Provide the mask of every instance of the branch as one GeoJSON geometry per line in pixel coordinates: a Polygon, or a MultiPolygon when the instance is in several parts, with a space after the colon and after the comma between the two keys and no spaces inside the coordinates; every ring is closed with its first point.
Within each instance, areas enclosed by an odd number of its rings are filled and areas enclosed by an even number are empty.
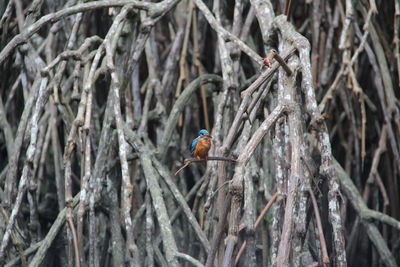
{"type": "Polygon", "coordinates": [[[287,107],[282,105],[278,105],[268,116],[263,122],[253,135],[243,150],[238,158],[238,160],[242,166],[246,165],[254,151],[261,141],[265,135],[274,124],[279,117],[287,110],[287,107]]]}
{"type": "Polygon", "coordinates": [[[210,251],[210,245],[205,234],[202,230],[190,208],[185,199],[185,198],[180,191],[177,186],[173,181],[173,179],[169,171],[161,162],[154,158],[153,157],[153,161],[157,170],[163,178],[165,182],[172,193],[174,197],[181,207],[188,220],[188,221],[195,231],[199,240],[202,244],[208,254],[210,251]]]}
{"type": "Polygon", "coordinates": [[[185,260],[189,262],[193,265],[197,267],[204,267],[204,265],[200,262],[194,258],[187,254],[182,253],[180,252],[176,252],[175,255],[177,257],[185,260]]]}
{"type": "Polygon", "coordinates": [[[364,202],[361,196],[356,187],[351,179],[340,165],[335,159],[334,162],[334,166],[338,175],[341,187],[344,193],[350,201],[353,207],[357,212],[361,219],[363,224],[365,227],[370,240],[374,243],[375,247],[380,255],[386,266],[397,266],[396,262],[394,258],[385,241],[375,225],[373,223],[369,222],[369,218],[373,218],[381,221],[400,229],[400,222],[389,216],[385,214],[369,209],[364,202]]]}
{"type": "Polygon", "coordinates": [[[351,179],[336,160],[334,162],[334,166],[337,172],[341,187],[346,195],[349,199],[352,205],[362,219],[367,221],[372,218],[374,219],[392,226],[399,230],[400,230],[400,221],[397,220],[390,216],[385,214],[368,208],[358,190],[351,179]]]}
{"type": "Polygon", "coordinates": [[[177,100],[174,105],[171,111],[167,121],[162,139],[160,144],[158,148],[158,158],[163,161],[167,152],[168,146],[171,139],[180,114],[183,111],[184,107],[190,103],[189,100],[190,98],[200,85],[212,82],[216,83],[218,82],[222,82],[222,78],[219,76],[211,74],[204,74],[194,80],[186,87],[177,100]]]}
{"type": "Polygon", "coordinates": [[[245,53],[256,62],[259,64],[263,63],[262,62],[262,58],[253,50],[249,47],[242,41],[239,38],[232,34],[221,26],[208,8],[204,3],[203,1],[199,0],[194,0],[194,1],[197,6],[203,13],[210,25],[217,33],[221,34],[221,37],[226,41],[231,41],[241,50],[245,53]]]}
{"type": "MultiPolygon", "coordinates": [[[[48,250],[51,246],[59,231],[64,224],[66,219],[66,208],[64,208],[64,209],[60,211],[56,219],[41,244],[35,255],[32,259],[29,266],[32,267],[37,267],[41,266],[44,259],[46,255],[48,250]]],[[[74,198],[72,203],[72,207],[76,207],[79,201],[79,198],[80,194],[78,193],[74,198]]]]}
{"type": "Polygon", "coordinates": [[[285,62],[284,60],[278,53],[275,49],[272,49],[268,54],[268,56],[267,57],[263,59],[263,63],[269,67],[272,67],[271,59],[273,58],[280,64],[287,74],[288,76],[292,75],[293,72],[285,62]]]}
{"type": "MultiPolygon", "coordinates": [[[[344,233],[343,226],[339,212],[340,207],[340,203],[337,198],[339,194],[336,174],[332,165],[333,158],[331,148],[331,144],[326,125],[323,121],[319,125],[319,130],[318,134],[320,151],[322,160],[321,165],[321,173],[328,178],[329,194],[328,193],[329,207],[329,220],[333,228],[333,238],[336,262],[337,266],[347,266],[346,253],[344,243],[344,233]]],[[[300,61],[300,69],[302,76],[302,90],[305,97],[306,110],[311,117],[311,121],[317,121],[320,116],[320,112],[318,109],[313,82],[311,70],[310,53],[310,44],[308,40],[294,29],[293,25],[288,24],[284,16],[279,16],[274,20],[285,40],[295,47],[296,47],[299,53],[300,61]]]]}
{"type": "MultiPolygon", "coordinates": [[[[124,130],[128,141],[132,146],[141,156],[139,157],[143,170],[147,185],[157,217],[164,246],[166,256],[169,266],[179,266],[178,262],[175,258],[176,252],[178,251],[172,229],[170,218],[168,214],[162,191],[159,182],[160,175],[159,173],[153,164],[154,160],[148,147],[146,147],[136,134],[129,129],[125,124],[124,130]]],[[[172,183],[169,183],[169,186],[173,187],[172,183]]],[[[183,201],[179,198],[180,203],[183,201]]],[[[172,191],[176,193],[176,189],[172,191]]]]}
{"type": "Polygon", "coordinates": [[[141,9],[149,11],[150,9],[155,8],[156,4],[151,3],[132,0],[104,0],[102,1],[98,1],[78,4],[44,16],[36,22],[31,25],[25,30],[19,34],[14,37],[4,48],[0,53],[0,65],[11,53],[13,49],[25,42],[35,33],[43,26],[48,24],[49,22],[53,23],[58,21],[67,16],[78,13],[95,9],[121,6],[128,5],[141,9]]]}
{"type": "Polygon", "coordinates": [[[203,162],[208,161],[214,161],[212,160],[219,161],[228,161],[235,162],[236,164],[237,160],[236,159],[224,157],[209,157],[206,159],[188,158],[184,160],[184,165],[179,169],[175,172],[175,176],[185,168],[190,165],[190,164],[194,162],[195,163],[203,162]]]}
{"type": "Polygon", "coordinates": [[[30,255],[36,251],[42,244],[43,241],[40,241],[31,246],[25,250],[23,251],[23,255],[22,255],[11,260],[6,264],[5,263],[4,267],[11,267],[16,265],[20,263],[22,258],[22,257],[26,257],[30,255]]]}
{"type": "Polygon", "coordinates": [[[316,219],[316,220],[320,242],[322,253],[322,260],[324,264],[324,266],[329,266],[330,261],[329,260],[326,243],[322,226],[320,214],[318,208],[318,206],[317,201],[313,192],[311,188],[309,188],[308,191],[311,197],[312,202],[316,219]]]}
{"type": "MultiPolygon", "coordinates": [[[[274,203],[278,196],[278,192],[277,194],[276,192],[268,202],[261,212],[256,221],[254,224],[254,228],[257,228],[260,223],[269,209],[270,209],[273,203],[274,203]]],[[[235,265],[237,265],[240,259],[240,258],[244,251],[246,247],[247,243],[247,241],[244,241],[238,252],[238,253],[235,259],[235,265]]]]}
{"type": "Polygon", "coordinates": [[[220,216],[218,223],[215,229],[216,229],[211,244],[211,250],[209,254],[208,255],[206,263],[206,267],[210,267],[213,266],[214,259],[218,249],[222,236],[224,232],[226,221],[227,223],[227,216],[232,197],[231,194],[227,194],[226,198],[224,200],[222,212],[222,216],[220,216]]]}
{"type": "Polygon", "coordinates": [[[120,90],[121,84],[119,75],[115,67],[114,58],[114,53],[112,43],[113,37],[118,39],[119,35],[115,32],[118,26],[125,18],[131,8],[130,6],[125,6],[116,17],[104,41],[106,52],[107,67],[110,71],[112,81],[110,90],[112,90],[113,94],[112,98],[114,102],[113,105],[113,110],[115,121],[117,127],[118,145],[118,154],[120,159],[122,180],[121,199],[121,210],[127,237],[127,246],[131,255],[130,259],[135,265],[139,265],[139,259],[138,250],[134,240],[131,213],[132,205],[133,187],[131,181],[129,167],[127,160],[127,153],[128,145],[124,135],[124,123],[121,110],[120,90]]]}

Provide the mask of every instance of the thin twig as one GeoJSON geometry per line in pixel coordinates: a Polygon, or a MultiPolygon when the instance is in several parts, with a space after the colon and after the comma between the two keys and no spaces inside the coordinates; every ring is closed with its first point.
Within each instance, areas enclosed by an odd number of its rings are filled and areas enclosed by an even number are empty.
{"type": "Polygon", "coordinates": [[[318,206],[314,193],[311,188],[307,188],[310,195],[312,202],[314,210],[317,225],[320,242],[322,253],[322,259],[324,266],[329,266],[330,262],[328,254],[327,249],[326,243],[322,226],[321,219],[319,211],[318,206]]]}
{"type": "Polygon", "coordinates": [[[237,160],[232,158],[222,157],[213,157],[211,156],[206,159],[188,158],[184,160],[184,165],[176,171],[174,175],[176,176],[180,172],[185,168],[191,164],[192,163],[196,163],[210,161],[226,161],[237,162],[237,160]]]}
{"type": "Polygon", "coordinates": [[[285,62],[283,58],[280,56],[276,50],[273,49],[269,52],[267,57],[263,59],[264,64],[268,66],[268,67],[272,67],[271,59],[274,57],[283,68],[289,76],[292,75],[293,72],[285,62]]]}
{"type": "MultiPolygon", "coordinates": [[[[278,193],[275,193],[272,197],[267,203],[263,209],[260,214],[257,218],[256,223],[255,221],[254,225],[255,230],[263,219],[265,215],[271,207],[277,198],[278,197],[278,193]]],[[[244,251],[246,247],[247,243],[247,241],[244,241],[239,250],[236,256],[235,261],[235,265],[237,265],[240,259],[240,258],[244,251]]]]}

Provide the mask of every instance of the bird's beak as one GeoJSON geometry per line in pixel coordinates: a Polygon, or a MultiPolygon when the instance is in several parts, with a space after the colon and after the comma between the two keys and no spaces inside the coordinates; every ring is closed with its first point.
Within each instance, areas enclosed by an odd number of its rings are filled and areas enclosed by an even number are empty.
{"type": "Polygon", "coordinates": [[[210,135],[205,135],[209,138],[212,139],[212,136],[210,135]]]}

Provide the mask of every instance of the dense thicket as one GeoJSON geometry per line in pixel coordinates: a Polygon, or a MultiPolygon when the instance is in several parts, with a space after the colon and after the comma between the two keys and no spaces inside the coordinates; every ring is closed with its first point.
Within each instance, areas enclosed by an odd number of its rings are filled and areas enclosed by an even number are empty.
{"type": "Polygon", "coordinates": [[[400,136],[399,90],[400,84],[400,1],[373,0],[303,1],[238,0],[234,1],[170,0],[151,2],[128,0],[81,1],[75,0],[7,0],[0,2],[0,261],[2,266],[235,266],[397,266],[400,262],[400,210],[399,206],[400,136]],[[200,129],[208,129],[214,139],[208,161],[191,158],[189,145],[200,129]]]}

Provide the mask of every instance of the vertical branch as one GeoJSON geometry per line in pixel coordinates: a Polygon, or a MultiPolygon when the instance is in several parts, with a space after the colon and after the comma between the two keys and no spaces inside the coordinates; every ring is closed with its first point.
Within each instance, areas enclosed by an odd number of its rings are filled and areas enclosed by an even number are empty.
{"type": "MultiPolygon", "coordinates": [[[[297,201],[298,195],[298,188],[300,181],[304,176],[302,172],[300,155],[301,157],[301,152],[303,132],[301,125],[301,116],[299,104],[296,103],[295,92],[296,71],[292,76],[288,77],[281,69],[280,74],[280,80],[279,87],[283,87],[280,90],[283,94],[282,102],[289,106],[288,121],[290,146],[291,150],[290,161],[290,174],[287,182],[288,186],[286,198],[286,203],[281,238],[279,245],[277,259],[277,266],[284,266],[289,264],[289,260],[290,250],[292,246],[290,243],[293,238],[295,205],[295,201],[297,201]]],[[[289,60],[289,65],[291,69],[297,69],[298,61],[294,58],[289,60]]]]}
{"type": "Polygon", "coordinates": [[[230,262],[235,244],[237,241],[237,237],[239,229],[239,225],[241,214],[241,208],[243,197],[243,181],[245,172],[245,168],[254,151],[265,135],[285,110],[285,106],[278,106],[264,121],[256,131],[244,147],[238,158],[238,164],[235,168],[235,172],[229,187],[230,194],[232,195],[231,210],[229,221],[229,229],[224,259],[224,266],[228,266],[230,262]]]}
{"type": "MultiPolygon", "coordinates": [[[[89,188],[88,182],[91,175],[91,142],[89,133],[90,128],[92,107],[93,95],[92,91],[89,91],[87,104],[86,105],[85,122],[84,120],[83,130],[84,148],[84,173],[81,182],[81,188],[80,201],[78,210],[77,223],[77,237],[79,249],[82,252],[84,251],[84,246],[83,229],[83,225],[85,210],[85,206],[88,202],[89,188]]],[[[80,261],[83,266],[84,263],[84,253],[80,254],[80,261]]]]}
{"type": "Polygon", "coordinates": [[[152,198],[153,206],[157,215],[158,221],[160,225],[160,229],[164,244],[164,247],[167,260],[169,266],[179,266],[178,262],[175,257],[175,254],[178,250],[173,236],[169,218],[165,204],[165,203],[162,197],[161,189],[158,182],[159,175],[157,174],[152,165],[150,156],[149,156],[147,151],[143,148],[140,151],[141,155],[142,155],[140,159],[142,164],[146,179],[147,185],[149,189],[152,198]]]}
{"type": "Polygon", "coordinates": [[[51,143],[53,154],[53,158],[55,170],[55,176],[57,192],[57,198],[58,202],[59,210],[62,210],[65,206],[65,185],[63,180],[62,171],[62,153],[61,148],[60,141],[58,137],[57,126],[57,111],[56,107],[52,98],[50,98],[50,125],[51,143]]]}
{"type": "Polygon", "coordinates": [[[346,266],[346,256],[344,243],[343,228],[339,211],[340,204],[338,200],[339,190],[339,186],[337,180],[335,171],[332,165],[332,154],[330,141],[326,126],[321,117],[317,106],[314,89],[312,83],[311,65],[309,57],[310,45],[307,39],[306,39],[298,33],[294,31],[293,27],[285,22],[283,17],[278,17],[276,21],[277,24],[280,28],[284,38],[293,42],[299,51],[300,59],[300,70],[302,74],[302,89],[305,96],[307,112],[311,115],[311,120],[317,122],[319,127],[318,137],[319,139],[319,146],[322,160],[320,172],[328,179],[329,191],[328,197],[329,201],[329,218],[332,225],[333,231],[335,255],[335,263],[339,266],[346,266]]]}
{"type": "MultiPolygon", "coordinates": [[[[193,42],[194,56],[193,54],[194,59],[194,63],[197,67],[199,76],[203,75],[205,72],[203,64],[201,62],[200,50],[199,45],[198,34],[197,17],[197,13],[195,9],[193,9],[193,17],[192,15],[193,27],[192,34],[193,42]]],[[[208,115],[208,106],[206,96],[206,90],[204,85],[200,85],[200,91],[202,102],[203,111],[205,124],[206,129],[211,129],[210,125],[210,121],[208,115]]]]}
{"type": "Polygon", "coordinates": [[[26,153],[26,158],[21,177],[19,182],[18,189],[17,197],[14,205],[1,243],[0,250],[0,262],[4,261],[4,253],[10,239],[16,218],[20,210],[22,202],[23,197],[30,178],[33,167],[33,161],[37,146],[37,142],[39,127],[39,119],[42,112],[45,104],[47,100],[49,93],[47,89],[48,77],[43,77],[41,81],[37,100],[35,104],[35,108],[32,116],[31,123],[31,130],[30,143],[28,149],[26,153]]]}
{"type": "Polygon", "coordinates": [[[17,132],[14,141],[13,150],[13,154],[9,158],[9,165],[6,177],[4,191],[5,195],[4,200],[4,204],[7,209],[11,207],[12,200],[15,194],[15,190],[17,181],[16,178],[18,171],[18,162],[20,157],[25,131],[30,120],[31,110],[35,103],[38,96],[38,93],[40,90],[39,86],[41,85],[41,78],[38,74],[31,88],[31,92],[26,102],[24,107],[23,112],[19,121],[17,132]]]}
{"type": "Polygon", "coordinates": [[[275,159],[275,182],[278,194],[276,206],[274,210],[274,214],[271,229],[272,234],[271,251],[271,264],[276,266],[276,260],[277,260],[280,237],[282,229],[283,214],[284,208],[284,197],[287,191],[287,185],[285,182],[287,178],[287,175],[284,157],[284,134],[283,129],[285,122],[285,118],[280,118],[275,125],[275,136],[273,140],[273,155],[275,159]]]}
{"type": "Polygon", "coordinates": [[[147,266],[152,267],[154,266],[154,260],[153,256],[154,254],[152,238],[154,224],[152,216],[152,211],[150,195],[151,194],[147,193],[145,198],[146,208],[146,242],[147,262],[147,266]]]}
{"type": "Polygon", "coordinates": [[[120,160],[122,177],[121,194],[121,202],[122,216],[127,236],[127,248],[133,259],[133,265],[138,266],[138,253],[136,245],[134,241],[131,214],[132,205],[133,187],[131,181],[127,159],[127,151],[128,147],[124,136],[123,129],[124,124],[121,112],[121,103],[119,94],[120,92],[120,79],[116,71],[116,67],[114,63],[113,54],[114,51],[111,44],[112,38],[120,38],[115,32],[119,24],[125,17],[130,9],[129,7],[125,6],[117,16],[112,27],[109,32],[109,36],[105,37],[105,45],[107,66],[111,73],[111,77],[112,81],[110,90],[112,91],[113,109],[117,129],[118,141],[118,152],[120,160]]]}
{"type": "Polygon", "coordinates": [[[273,7],[270,0],[251,0],[250,2],[255,11],[256,16],[261,30],[262,40],[263,38],[264,49],[265,55],[271,48],[270,41],[270,37],[269,35],[272,24],[273,21],[275,17],[275,13],[273,9],[273,7]]]}
{"type": "Polygon", "coordinates": [[[400,3],[399,1],[395,1],[394,5],[395,5],[394,24],[394,41],[393,41],[395,45],[395,56],[397,64],[398,82],[399,87],[400,85],[400,3]]]}

